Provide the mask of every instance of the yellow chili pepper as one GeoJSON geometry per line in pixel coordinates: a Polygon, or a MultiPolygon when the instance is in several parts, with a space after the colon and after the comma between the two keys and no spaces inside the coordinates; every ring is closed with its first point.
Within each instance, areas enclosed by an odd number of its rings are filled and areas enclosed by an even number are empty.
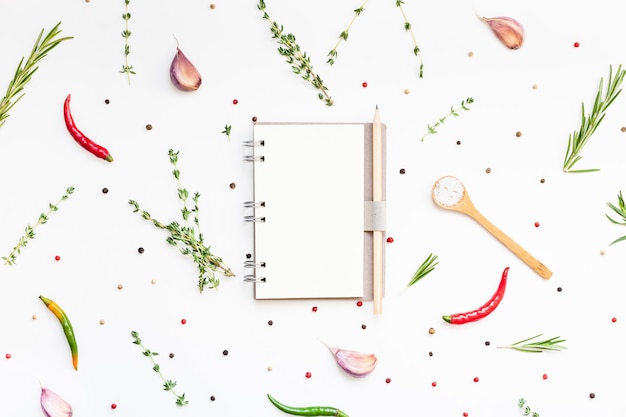
{"type": "Polygon", "coordinates": [[[74,333],[73,328],[69,319],[64,311],[52,300],[40,295],[39,297],[48,308],[57,318],[61,324],[69,345],[71,351],[73,367],[77,370],[78,368],[78,350],[76,340],[74,333]]]}

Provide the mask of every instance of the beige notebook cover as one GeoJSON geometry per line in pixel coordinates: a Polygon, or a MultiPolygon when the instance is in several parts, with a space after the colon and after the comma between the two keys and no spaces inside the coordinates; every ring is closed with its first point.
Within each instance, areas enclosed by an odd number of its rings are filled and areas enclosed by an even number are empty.
{"type": "MultiPolygon", "coordinates": [[[[384,229],[384,203],[373,206],[367,202],[372,200],[372,123],[255,123],[254,128],[253,154],[249,159],[253,161],[254,199],[246,204],[253,213],[246,218],[254,223],[254,256],[245,264],[253,270],[247,277],[255,283],[255,299],[359,298],[367,300],[372,298],[372,228],[384,229]]],[[[385,148],[386,130],[383,124],[383,151],[385,148]]]]}

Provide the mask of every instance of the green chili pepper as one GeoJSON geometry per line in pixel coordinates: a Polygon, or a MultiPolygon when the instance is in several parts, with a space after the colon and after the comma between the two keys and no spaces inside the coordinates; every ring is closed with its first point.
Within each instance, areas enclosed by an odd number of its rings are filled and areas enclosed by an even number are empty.
{"type": "Polygon", "coordinates": [[[77,370],[78,368],[78,350],[76,341],[73,329],[70,321],[64,311],[53,301],[45,297],[40,295],[39,297],[48,308],[57,318],[61,324],[69,345],[71,351],[73,367],[77,370]]]}
{"type": "Polygon", "coordinates": [[[280,410],[288,414],[303,416],[324,416],[345,417],[349,417],[346,413],[338,409],[333,407],[323,406],[301,407],[294,407],[285,405],[279,402],[275,399],[269,394],[267,394],[268,399],[280,410]]]}

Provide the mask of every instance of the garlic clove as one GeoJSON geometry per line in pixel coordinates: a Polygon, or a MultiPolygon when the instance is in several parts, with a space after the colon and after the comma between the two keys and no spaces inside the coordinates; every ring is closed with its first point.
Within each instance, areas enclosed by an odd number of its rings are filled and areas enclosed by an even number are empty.
{"type": "Polygon", "coordinates": [[[200,73],[196,68],[180,49],[177,45],[177,52],[171,63],[170,70],[170,77],[173,84],[181,91],[196,91],[200,86],[202,81],[200,73]]]}
{"type": "Polygon", "coordinates": [[[523,44],[525,36],[525,31],[522,25],[515,19],[508,17],[498,17],[488,18],[479,16],[481,20],[487,23],[498,38],[505,46],[512,50],[519,49],[523,44]]]}
{"type": "Polygon", "coordinates": [[[41,407],[44,413],[48,417],[71,417],[73,414],[72,406],[56,393],[46,388],[41,387],[41,394],[40,401],[41,407]]]}
{"type": "Polygon", "coordinates": [[[375,368],[378,361],[374,353],[364,353],[356,351],[343,349],[325,344],[334,356],[338,365],[346,372],[353,377],[364,377],[371,373],[375,368]]]}

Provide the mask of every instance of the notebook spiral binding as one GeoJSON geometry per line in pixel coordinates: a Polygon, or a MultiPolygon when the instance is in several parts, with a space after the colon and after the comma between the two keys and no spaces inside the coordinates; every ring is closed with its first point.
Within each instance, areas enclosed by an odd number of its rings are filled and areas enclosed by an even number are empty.
{"type": "MultiPolygon", "coordinates": [[[[264,268],[266,266],[265,262],[256,262],[253,260],[248,260],[244,262],[244,268],[255,270],[255,274],[248,274],[243,277],[244,282],[248,282],[259,283],[266,282],[266,277],[258,277],[256,274],[256,270],[264,268]]],[[[265,207],[265,201],[245,201],[243,204],[244,208],[248,208],[255,209],[265,207]]],[[[249,141],[244,141],[242,146],[249,147],[263,147],[266,143],[262,140],[251,140],[249,141]]],[[[265,222],[265,216],[248,215],[243,217],[245,222],[265,222]]],[[[264,162],[265,158],[261,155],[246,155],[243,159],[247,162],[264,162]]]]}

